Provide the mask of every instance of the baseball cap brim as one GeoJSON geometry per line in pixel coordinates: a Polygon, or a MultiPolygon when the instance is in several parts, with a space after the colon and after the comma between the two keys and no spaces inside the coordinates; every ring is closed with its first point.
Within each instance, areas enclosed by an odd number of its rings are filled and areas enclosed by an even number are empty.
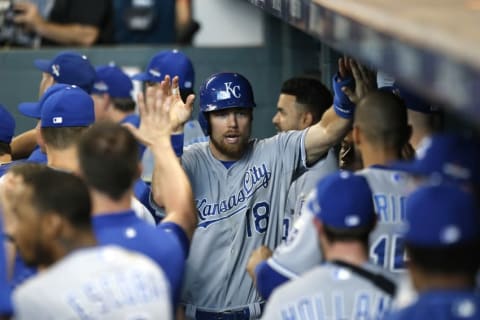
{"type": "Polygon", "coordinates": [[[20,103],[18,106],[18,110],[25,116],[34,118],[39,119],[41,118],[41,114],[40,103],[38,102],[26,102],[24,103],[20,103]]]}
{"type": "Polygon", "coordinates": [[[158,79],[156,79],[148,74],[149,73],[143,72],[138,74],[137,74],[131,77],[132,80],[147,81],[155,81],[158,79]]]}
{"type": "Polygon", "coordinates": [[[34,65],[40,70],[44,72],[49,72],[49,69],[51,62],[50,60],[42,59],[37,59],[34,61],[34,65]]]}

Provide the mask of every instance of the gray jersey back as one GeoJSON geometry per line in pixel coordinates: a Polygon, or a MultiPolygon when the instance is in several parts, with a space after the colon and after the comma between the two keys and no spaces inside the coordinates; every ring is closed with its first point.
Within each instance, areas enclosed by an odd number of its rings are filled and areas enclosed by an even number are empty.
{"type": "Polygon", "coordinates": [[[323,177],[338,170],[338,161],[334,150],[332,147],[325,157],[316,163],[293,181],[288,192],[287,207],[287,215],[284,221],[284,235],[282,240],[288,239],[288,234],[295,220],[300,216],[302,207],[308,194],[323,177]]]}
{"type": "Polygon", "coordinates": [[[14,293],[13,299],[15,311],[15,319],[21,320],[26,319],[46,320],[101,319],[111,320],[126,319],[172,319],[173,312],[172,308],[168,282],[162,270],[158,268],[154,262],[142,255],[130,252],[118,247],[106,246],[80,250],[69,255],[45,271],[32,278],[17,289],[14,293]]]}
{"type": "Polygon", "coordinates": [[[401,234],[405,225],[405,203],[407,195],[410,192],[408,174],[381,167],[370,167],[357,172],[366,178],[372,191],[374,202],[376,212],[378,216],[377,226],[370,236],[370,244],[369,253],[371,261],[385,268],[393,277],[397,279],[405,273],[405,256],[401,234]]]}
{"type": "Polygon", "coordinates": [[[305,152],[304,147],[305,131],[293,131],[279,134],[269,139],[252,140],[245,155],[228,169],[212,155],[208,143],[197,143],[186,149],[182,157],[182,162],[191,182],[198,212],[199,222],[193,238],[187,263],[182,300],[187,306],[187,312],[192,305],[203,310],[218,311],[248,306],[261,300],[246,270],[247,262],[252,252],[261,245],[275,247],[281,240],[282,227],[285,210],[287,191],[297,171],[304,167],[305,152]]]}
{"type": "MultiPolygon", "coordinates": [[[[372,233],[370,237],[370,256],[371,260],[385,268],[396,278],[404,273],[404,258],[401,240],[399,234],[404,224],[405,200],[409,191],[406,174],[382,168],[370,167],[357,172],[366,177],[373,194],[375,207],[379,218],[376,229],[372,233]]],[[[319,264],[322,257],[318,244],[317,232],[313,223],[314,215],[307,208],[303,208],[301,217],[297,219],[287,242],[283,243],[275,250],[273,256],[266,261],[273,270],[288,278],[294,278],[319,264]]]]}
{"type": "MultiPolygon", "coordinates": [[[[274,291],[268,302],[262,319],[271,320],[287,319],[292,320],[299,319],[303,320],[326,319],[381,319],[391,304],[391,296],[374,285],[371,281],[347,268],[333,264],[327,263],[311,270],[300,277],[285,284],[274,291]]],[[[380,268],[366,263],[362,268],[381,274],[380,268]]]]}

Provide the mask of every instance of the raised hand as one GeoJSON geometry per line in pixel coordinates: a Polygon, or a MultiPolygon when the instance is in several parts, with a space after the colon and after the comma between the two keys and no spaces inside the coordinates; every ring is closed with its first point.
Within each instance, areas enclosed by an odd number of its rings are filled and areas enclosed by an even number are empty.
{"type": "Polygon", "coordinates": [[[190,118],[193,111],[193,107],[194,95],[189,95],[184,103],[180,95],[179,84],[179,80],[178,76],[174,77],[170,83],[168,74],[167,75],[161,85],[162,90],[167,94],[166,103],[169,107],[170,111],[169,110],[170,122],[172,123],[173,131],[176,132],[183,131],[183,126],[190,118]]]}
{"type": "Polygon", "coordinates": [[[344,59],[342,68],[339,63],[339,71],[341,75],[343,67],[343,73],[351,72],[353,76],[355,83],[354,88],[345,86],[346,87],[342,87],[342,91],[346,94],[348,98],[352,103],[356,104],[369,92],[377,89],[376,76],[375,72],[368,69],[364,66],[358,63],[352,59],[344,59]]]}
{"type": "Polygon", "coordinates": [[[151,146],[163,138],[170,138],[171,134],[176,133],[183,130],[183,124],[190,118],[193,108],[194,95],[190,95],[185,104],[181,99],[178,87],[178,76],[171,83],[169,75],[157,87],[148,87],[145,94],[139,93],[138,98],[138,107],[141,120],[140,126],[137,130],[133,125],[126,125],[141,143],[147,146],[151,146]]]}

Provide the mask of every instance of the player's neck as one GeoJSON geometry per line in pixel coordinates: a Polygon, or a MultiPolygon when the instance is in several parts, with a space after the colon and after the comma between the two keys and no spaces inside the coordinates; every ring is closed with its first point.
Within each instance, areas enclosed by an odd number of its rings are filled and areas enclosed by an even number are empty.
{"type": "Polygon", "coordinates": [[[59,150],[46,146],[47,161],[47,165],[55,169],[62,170],[70,172],[77,172],[79,167],[77,151],[75,147],[71,147],[66,149],[59,150]]]}
{"type": "Polygon", "coordinates": [[[382,148],[377,146],[371,145],[364,145],[361,151],[361,155],[364,167],[369,167],[375,165],[386,165],[390,163],[395,162],[400,160],[398,151],[390,148],[382,148]]]}
{"type": "MultiPolygon", "coordinates": [[[[53,250],[53,259],[52,263],[54,263],[59,260],[60,260],[69,254],[77,250],[96,246],[97,242],[92,230],[90,229],[86,230],[82,230],[71,228],[69,232],[68,230],[68,235],[64,235],[63,237],[57,239],[56,244],[53,250]]],[[[48,267],[47,265],[43,267],[48,267]]]]}
{"type": "Polygon", "coordinates": [[[91,188],[90,192],[92,200],[92,214],[97,215],[112,214],[131,209],[131,203],[133,195],[133,191],[129,190],[117,200],[112,198],[106,194],[98,191],[91,188]]]}
{"type": "Polygon", "coordinates": [[[4,164],[8,163],[12,161],[12,158],[10,154],[5,154],[0,156],[0,164],[4,164]]]}
{"type": "Polygon", "coordinates": [[[361,266],[368,261],[368,254],[365,248],[364,244],[357,241],[338,241],[331,244],[325,253],[325,257],[327,261],[339,260],[353,265],[361,266]]]}
{"type": "Polygon", "coordinates": [[[124,118],[134,112],[125,112],[115,109],[113,106],[109,108],[108,113],[108,118],[112,121],[118,123],[120,123],[124,118]]]}

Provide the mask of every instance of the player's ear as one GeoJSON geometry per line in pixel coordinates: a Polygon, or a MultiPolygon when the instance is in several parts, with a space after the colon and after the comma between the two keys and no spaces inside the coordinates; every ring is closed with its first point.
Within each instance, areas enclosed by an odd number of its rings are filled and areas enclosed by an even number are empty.
{"type": "Polygon", "coordinates": [[[319,236],[324,234],[324,228],[323,224],[319,219],[315,218],[314,217],[313,222],[317,231],[317,233],[319,236]]]}
{"type": "Polygon", "coordinates": [[[302,118],[302,127],[306,128],[309,127],[314,124],[313,121],[313,116],[311,112],[307,111],[303,113],[302,118]]]}
{"type": "Polygon", "coordinates": [[[63,229],[64,220],[57,214],[54,212],[47,212],[49,213],[44,213],[42,214],[42,218],[40,221],[43,232],[45,236],[49,239],[55,239],[60,237],[58,236],[62,233],[63,229]]]}
{"type": "Polygon", "coordinates": [[[43,148],[45,147],[45,140],[42,133],[41,126],[41,121],[38,121],[37,125],[35,128],[36,137],[36,141],[39,146],[43,148]]]}

